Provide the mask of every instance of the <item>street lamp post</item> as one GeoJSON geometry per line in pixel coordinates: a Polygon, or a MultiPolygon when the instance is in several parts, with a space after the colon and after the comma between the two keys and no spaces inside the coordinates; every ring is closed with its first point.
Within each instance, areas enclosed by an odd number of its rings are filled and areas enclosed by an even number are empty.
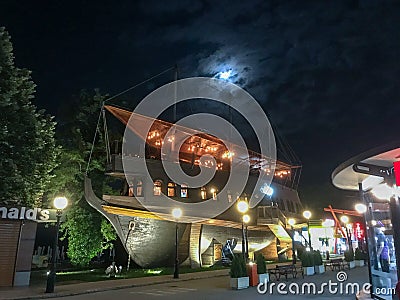
{"type": "Polygon", "coordinates": [[[244,214],[242,219],[242,223],[244,223],[245,231],[245,257],[247,261],[249,258],[248,238],[248,225],[247,225],[250,221],[250,216],[248,214],[244,214]]]}
{"type": "MultiPolygon", "coordinates": [[[[369,250],[368,239],[367,224],[366,217],[367,207],[364,203],[359,203],[355,205],[355,208],[358,213],[362,214],[365,233],[364,234],[366,246],[367,262],[368,269],[369,281],[371,285],[371,291],[373,291],[372,283],[372,279],[371,266],[369,250]]],[[[362,189],[362,183],[360,183],[359,186],[361,199],[364,200],[364,193],[362,189]]]]}
{"type": "MultiPolygon", "coordinates": [[[[246,255],[246,240],[244,224],[244,220],[243,217],[245,216],[242,216],[241,221],[242,219],[242,254],[244,259],[246,260],[247,256],[246,255]]],[[[237,208],[238,210],[242,215],[246,213],[248,211],[249,207],[247,201],[243,200],[239,200],[237,204],[237,208]]]]}
{"type": "Polygon", "coordinates": [[[296,222],[294,218],[293,220],[292,218],[288,220],[288,224],[291,226],[292,236],[292,260],[293,264],[296,264],[297,262],[295,246],[294,236],[295,238],[294,226],[296,222]]]}
{"type": "Polygon", "coordinates": [[[312,251],[311,239],[310,230],[310,226],[309,219],[310,219],[312,214],[311,213],[311,212],[307,210],[303,212],[303,216],[307,219],[307,228],[308,232],[309,244],[310,251],[312,251]]]}
{"type": "Polygon", "coordinates": [[[54,199],[54,207],[57,209],[56,214],[57,219],[56,226],[56,231],[52,252],[52,264],[50,265],[50,269],[47,278],[46,289],[45,293],[53,293],[54,291],[56,276],[57,251],[58,241],[60,222],[63,209],[68,205],[68,201],[67,198],[63,197],[58,197],[54,199]]]}
{"type": "MultiPolygon", "coordinates": [[[[367,236],[366,232],[367,226],[365,215],[365,214],[367,210],[367,206],[365,204],[359,203],[355,205],[355,209],[358,213],[362,215],[362,219],[363,225],[365,229],[364,236],[366,240],[366,248],[368,248],[367,240],[367,236]]],[[[363,247],[360,248],[364,249],[365,248],[363,247]]]]}
{"type": "Polygon", "coordinates": [[[353,252],[352,246],[351,243],[351,235],[350,231],[348,227],[349,223],[349,218],[345,215],[340,218],[340,219],[343,223],[346,230],[346,237],[348,246],[348,250],[352,252],[353,252]]]}
{"type": "Polygon", "coordinates": [[[172,216],[174,217],[175,221],[175,256],[174,269],[174,273],[173,278],[179,278],[179,268],[178,245],[179,247],[178,238],[178,222],[182,215],[182,210],[179,208],[174,208],[172,211],[172,216]]]}

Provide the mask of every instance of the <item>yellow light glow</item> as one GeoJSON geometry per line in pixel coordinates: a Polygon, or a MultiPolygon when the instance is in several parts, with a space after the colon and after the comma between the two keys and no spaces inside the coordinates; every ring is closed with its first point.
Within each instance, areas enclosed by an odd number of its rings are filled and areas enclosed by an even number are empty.
{"type": "Polygon", "coordinates": [[[243,215],[243,222],[245,223],[249,223],[250,221],[250,216],[246,214],[247,215],[243,215]]]}
{"type": "Polygon", "coordinates": [[[343,217],[342,215],[340,219],[343,223],[347,224],[349,222],[349,218],[348,217],[344,215],[343,217]]]}
{"type": "Polygon", "coordinates": [[[288,224],[292,226],[294,226],[296,223],[295,219],[291,218],[289,219],[288,220],[288,224]]]}
{"type": "Polygon", "coordinates": [[[177,219],[181,218],[182,214],[182,210],[179,208],[174,208],[172,211],[172,216],[176,219],[177,219]]]}
{"type": "Polygon", "coordinates": [[[225,151],[222,156],[222,158],[231,158],[235,155],[234,152],[229,151],[225,151]]]}
{"type": "Polygon", "coordinates": [[[237,209],[242,213],[246,213],[248,210],[249,206],[247,202],[248,201],[240,200],[237,205],[237,209]]]}
{"type": "Polygon", "coordinates": [[[366,205],[362,204],[363,203],[359,203],[355,205],[355,208],[358,213],[363,214],[367,211],[367,209],[366,205]]]}
{"type": "Polygon", "coordinates": [[[303,217],[307,219],[310,219],[312,214],[311,213],[311,212],[307,210],[303,212],[303,217]]]}
{"type": "Polygon", "coordinates": [[[66,197],[56,197],[54,200],[54,207],[57,209],[61,210],[65,209],[68,204],[68,201],[66,197]]]}

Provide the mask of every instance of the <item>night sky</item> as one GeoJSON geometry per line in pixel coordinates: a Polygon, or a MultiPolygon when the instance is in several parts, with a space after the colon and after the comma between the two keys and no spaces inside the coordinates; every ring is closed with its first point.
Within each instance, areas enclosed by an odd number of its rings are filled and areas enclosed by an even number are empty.
{"type": "MultiPolygon", "coordinates": [[[[100,88],[101,92],[113,95],[178,63],[181,78],[197,76],[213,76],[221,71],[232,69],[234,81],[254,96],[302,161],[303,171],[299,189],[302,202],[313,207],[321,207],[328,204],[338,207],[351,208],[355,200],[350,193],[341,192],[332,186],[330,178],[332,170],[345,160],[363,151],[398,138],[400,107],[400,2],[380,0],[324,1],[299,0],[291,1],[150,1],[0,1],[0,26],[5,26],[12,38],[17,66],[32,69],[34,81],[37,85],[36,104],[60,118],[59,107],[82,89],[100,88]]],[[[151,82],[144,87],[149,91],[174,78],[172,74],[162,82],[151,82]]],[[[132,93],[132,101],[137,101],[138,94],[132,93]]]]}

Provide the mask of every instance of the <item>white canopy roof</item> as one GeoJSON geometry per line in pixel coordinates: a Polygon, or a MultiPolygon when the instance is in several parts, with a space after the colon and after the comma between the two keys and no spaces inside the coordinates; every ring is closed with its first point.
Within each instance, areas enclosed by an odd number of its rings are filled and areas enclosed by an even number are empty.
{"type": "Polygon", "coordinates": [[[397,142],[370,150],[354,157],[339,165],[332,173],[332,182],[334,186],[341,189],[359,191],[359,183],[362,183],[362,187],[364,191],[368,190],[378,184],[383,182],[383,177],[364,174],[356,172],[352,167],[356,164],[364,163],[366,164],[388,168],[393,167],[393,162],[400,160],[400,141],[395,141],[397,142]]]}

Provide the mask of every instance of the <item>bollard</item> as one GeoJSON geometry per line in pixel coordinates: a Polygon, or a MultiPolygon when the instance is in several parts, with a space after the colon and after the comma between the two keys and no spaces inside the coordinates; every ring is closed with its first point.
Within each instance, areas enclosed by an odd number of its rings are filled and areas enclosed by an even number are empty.
{"type": "Polygon", "coordinates": [[[252,286],[257,286],[259,282],[258,283],[257,265],[258,264],[253,263],[249,263],[247,266],[247,273],[249,277],[249,285],[252,286]]]}

